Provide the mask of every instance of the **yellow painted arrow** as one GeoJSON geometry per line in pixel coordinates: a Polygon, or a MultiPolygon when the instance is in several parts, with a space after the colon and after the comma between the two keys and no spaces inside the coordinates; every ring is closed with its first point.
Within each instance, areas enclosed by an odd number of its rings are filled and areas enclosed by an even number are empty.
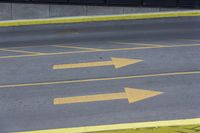
{"type": "Polygon", "coordinates": [[[119,58],[111,58],[111,61],[94,62],[81,63],[73,64],[64,64],[54,65],[53,68],[55,70],[62,69],[77,68],[93,67],[105,66],[109,66],[114,65],[114,66],[116,69],[120,68],[133,64],[138,63],[143,61],[144,60],[135,59],[119,58]]]}
{"type": "Polygon", "coordinates": [[[113,100],[128,99],[129,104],[130,103],[133,103],[139,101],[152,97],[162,94],[162,92],[147,90],[138,89],[130,88],[125,88],[125,92],[118,93],[102,94],[93,95],[83,96],[72,97],[60,98],[56,98],[54,99],[54,103],[55,105],[62,104],[82,103],[89,102],[105,101],[109,100],[113,100]]]}

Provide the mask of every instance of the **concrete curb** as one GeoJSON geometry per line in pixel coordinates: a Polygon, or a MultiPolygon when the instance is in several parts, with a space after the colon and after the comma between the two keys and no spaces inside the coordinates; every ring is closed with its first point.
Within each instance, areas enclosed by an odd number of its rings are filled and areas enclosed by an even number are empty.
{"type": "Polygon", "coordinates": [[[150,13],[132,14],[114,15],[95,16],[91,16],[73,17],[53,18],[47,19],[37,19],[21,20],[17,20],[1,21],[0,23],[0,27],[20,26],[36,25],[53,24],[57,24],[74,23],[93,22],[109,21],[126,20],[131,20],[144,19],[163,18],[183,17],[198,16],[200,16],[200,10],[196,10],[194,11],[184,11],[170,12],[154,13],[150,13]]]}
{"type": "Polygon", "coordinates": [[[33,131],[15,132],[16,133],[84,133],[91,132],[106,131],[117,130],[134,129],[149,128],[158,127],[162,127],[179,126],[192,125],[196,125],[200,124],[200,118],[195,118],[193,119],[172,120],[163,121],[147,122],[136,123],[118,124],[109,125],[95,126],[81,127],[75,128],[65,128],[57,129],[43,130],[33,131]]]}

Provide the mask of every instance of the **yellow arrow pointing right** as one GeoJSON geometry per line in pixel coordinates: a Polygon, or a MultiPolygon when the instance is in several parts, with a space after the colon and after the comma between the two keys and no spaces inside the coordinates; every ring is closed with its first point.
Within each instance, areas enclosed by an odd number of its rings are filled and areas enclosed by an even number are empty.
{"type": "Polygon", "coordinates": [[[119,58],[111,58],[111,61],[108,61],[94,62],[79,63],[73,64],[62,64],[54,65],[53,68],[55,70],[63,69],[78,68],[93,67],[105,66],[109,66],[114,65],[115,68],[117,69],[133,64],[138,63],[143,61],[144,60],[135,59],[119,58]]]}
{"type": "Polygon", "coordinates": [[[62,104],[82,103],[91,102],[103,101],[112,100],[128,99],[128,102],[131,103],[137,102],[148,98],[156,96],[162,94],[162,92],[154,91],[150,90],[146,90],[131,88],[125,88],[125,92],[116,93],[104,94],[91,95],[83,96],[72,97],[60,98],[56,98],[54,99],[54,103],[55,105],[62,104]]]}

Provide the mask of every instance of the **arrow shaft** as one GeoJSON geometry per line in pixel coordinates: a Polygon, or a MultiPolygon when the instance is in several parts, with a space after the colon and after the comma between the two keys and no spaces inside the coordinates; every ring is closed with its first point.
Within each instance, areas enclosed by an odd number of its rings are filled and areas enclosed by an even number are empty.
{"type": "Polygon", "coordinates": [[[59,98],[55,98],[54,100],[54,104],[66,104],[79,103],[92,102],[101,101],[116,100],[123,99],[127,99],[127,94],[122,92],[123,93],[118,93],[102,94],[95,95],[81,96],[75,97],[59,98]]]}
{"type": "Polygon", "coordinates": [[[108,66],[113,65],[112,61],[105,61],[101,62],[92,62],[84,63],[70,64],[64,64],[54,65],[53,68],[54,70],[63,69],[74,68],[78,68],[93,67],[104,66],[108,66]]]}

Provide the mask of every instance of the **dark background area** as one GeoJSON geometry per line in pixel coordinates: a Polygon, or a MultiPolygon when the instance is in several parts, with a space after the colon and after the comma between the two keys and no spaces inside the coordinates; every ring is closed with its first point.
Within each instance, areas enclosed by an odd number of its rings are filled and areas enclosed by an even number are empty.
{"type": "Polygon", "coordinates": [[[76,4],[81,5],[79,4],[90,5],[97,5],[120,6],[139,6],[156,7],[177,7],[194,8],[199,8],[200,6],[200,0],[0,0],[0,2],[15,2],[32,3],[45,3],[68,4],[76,4]]]}

